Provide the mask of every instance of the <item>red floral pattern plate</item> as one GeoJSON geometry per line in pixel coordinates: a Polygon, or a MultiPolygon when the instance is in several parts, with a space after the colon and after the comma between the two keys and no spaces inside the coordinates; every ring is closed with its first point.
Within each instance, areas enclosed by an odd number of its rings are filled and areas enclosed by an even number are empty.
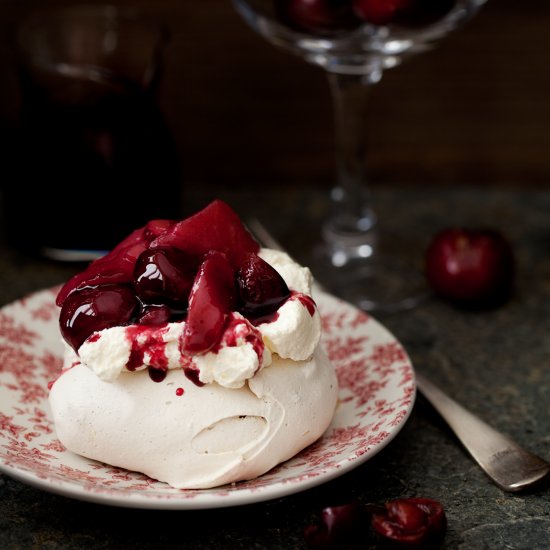
{"type": "Polygon", "coordinates": [[[326,294],[320,294],[317,299],[324,329],[323,344],[336,368],[340,389],[338,406],[332,423],[322,438],[291,459],[256,479],[207,490],[179,490],[141,474],[113,467],[81,457],[66,450],[56,437],[48,402],[48,383],[57,377],[61,367],[63,347],[58,329],[58,310],[54,302],[57,287],[35,293],[0,309],[0,472],[41,489],[79,499],[117,506],[170,509],[197,509],[240,505],[277,498],[308,489],[337,477],[360,465],[384,448],[396,435],[409,417],[415,398],[414,372],[409,357],[400,343],[376,320],[346,303],[326,294]]]}

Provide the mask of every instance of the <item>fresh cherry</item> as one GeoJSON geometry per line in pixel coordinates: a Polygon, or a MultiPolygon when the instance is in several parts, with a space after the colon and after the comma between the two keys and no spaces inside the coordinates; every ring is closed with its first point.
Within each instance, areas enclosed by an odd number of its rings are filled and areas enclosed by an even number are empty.
{"type": "Polygon", "coordinates": [[[186,307],[189,294],[201,259],[174,248],[162,248],[152,250],[145,250],[137,259],[133,272],[134,284],[137,295],[143,302],[151,304],[165,304],[186,307]]]}
{"type": "Polygon", "coordinates": [[[274,4],[276,16],[281,22],[298,31],[317,33],[321,32],[351,29],[359,26],[360,21],[354,14],[352,9],[350,0],[274,0],[274,4]]]}
{"type": "Polygon", "coordinates": [[[122,284],[108,284],[96,287],[89,287],[72,292],[64,301],[60,314],[60,327],[63,338],[77,352],[82,343],[94,332],[115,326],[128,324],[132,322],[139,307],[139,302],[130,286],[122,284]]]}
{"type": "Polygon", "coordinates": [[[236,278],[239,291],[239,310],[246,318],[257,319],[270,314],[277,310],[290,294],[288,287],[282,277],[275,269],[256,254],[249,254],[238,269],[236,278]]]}
{"type": "Polygon", "coordinates": [[[436,293],[442,297],[469,306],[485,306],[498,305],[507,299],[512,291],[514,279],[514,255],[510,244],[500,232],[490,229],[447,228],[438,233],[433,239],[427,249],[425,259],[425,270],[427,281],[436,293]]]}
{"type": "Polygon", "coordinates": [[[373,513],[371,519],[371,524],[376,533],[387,543],[396,548],[418,549],[429,548],[437,548],[441,543],[444,537],[447,525],[445,513],[441,504],[435,500],[424,498],[404,498],[390,501],[386,503],[384,509],[373,513]]]}
{"type": "Polygon", "coordinates": [[[391,23],[400,11],[408,7],[413,0],[353,0],[353,9],[356,15],[367,22],[376,25],[383,25],[391,23]]]}
{"type": "Polygon", "coordinates": [[[364,527],[365,522],[367,518],[365,508],[357,500],[353,502],[337,506],[332,506],[324,508],[321,513],[320,523],[309,525],[304,529],[304,538],[309,549],[316,550],[338,550],[348,548],[353,541],[357,538],[358,534],[364,527]]]}
{"type": "Polygon", "coordinates": [[[196,276],[190,295],[188,313],[182,340],[180,344],[183,351],[189,353],[205,353],[220,341],[229,313],[234,310],[236,303],[236,292],[233,267],[225,254],[215,251],[210,251],[201,265],[196,276]]]}

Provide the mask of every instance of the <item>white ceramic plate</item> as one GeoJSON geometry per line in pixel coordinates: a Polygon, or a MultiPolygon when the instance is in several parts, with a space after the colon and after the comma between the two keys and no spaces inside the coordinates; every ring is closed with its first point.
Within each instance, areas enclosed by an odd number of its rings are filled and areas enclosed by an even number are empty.
{"type": "Polygon", "coordinates": [[[290,460],[256,479],[207,490],[179,490],[141,474],[116,468],[78,456],[66,450],[56,437],[48,402],[48,383],[56,378],[60,370],[62,347],[58,329],[58,309],[54,303],[57,287],[35,293],[0,309],[0,472],[44,490],[83,500],[118,506],[165,509],[197,509],[242,505],[277,498],[308,489],[337,477],[360,465],[384,448],[398,433],[410,415],[415,397],[414,371],[408,356],[399,342],[377,321],[346,303],[324,294],[317,296],[317,302],[322,316],[325,348],[336,367],[340,389],[338,406],[332,424],[322,438],[290,460]]]}

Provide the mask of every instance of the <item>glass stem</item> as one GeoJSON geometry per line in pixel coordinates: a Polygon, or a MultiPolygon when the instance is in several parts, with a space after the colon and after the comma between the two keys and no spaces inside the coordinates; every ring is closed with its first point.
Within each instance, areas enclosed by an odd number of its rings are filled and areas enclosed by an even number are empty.
{"type": "Polygon", "coordinates": [[[324,226],[324,238],[332,249],[331,254],[334,265],[343,265],[353,258],[371,256],[374,245],[374,228],[376,224],[376,218],[371,207],[370,194],[367,180],[366,157],[367,107],[370,92],[370,86],[378,80],[369,75],[327,73],[334,105],[336,161],[336,184],[331,193],[332,211],[324,226]]]}

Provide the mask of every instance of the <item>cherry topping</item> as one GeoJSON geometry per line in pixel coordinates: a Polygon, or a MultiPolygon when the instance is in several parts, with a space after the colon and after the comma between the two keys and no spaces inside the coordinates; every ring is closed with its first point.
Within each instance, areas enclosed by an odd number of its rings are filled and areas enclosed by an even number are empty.
{"type": "Polygon", "coordinates": [[[95,286],[110,283],[124,283],[132,281],[134,266],[136,259],[147,247],[152,239],[156,238],[160,233],[167,230],[174,222],[167,220],[152,220],[145,226],[134,231],[106,255],[94,261],[83,271],[74,276],[61,288],[56,300],[57,305],[61,306],[66,298],[73,290],[87,286],[95,286]]]}
{"type": "Polygon", "coordinates": [[[359,26],[360,21],[354,14],[352,9],[351,0],[275,0],[275,13],[279,20],[290,27],[298,31],[313,32],[333,31],[347,29],[351,29],[359,26]]]}
{"type": "Polygon", "coordinates": [[[166,305],[160,304],[151,304],[143,306],[142,310],[137,320],[137,324],[144,325],[157,326],[165,324],[172,320],[173,310],[166,305]]]}
{"type": "Polygon", "coordinates": [[[225,254],[213,250],[206,257],[199,269],[190,294],[188,314],[181,344],[183,351],[190,353],[205,353],[220,341],[229,314],[236,306],[236,292],[233,268],[225,254]]]}
{"type": "Polygon", "coordinates": [[[139,307],[139,303],[130,286],[122,284],[109,284],[96,287],[89,287],[72,292],[64,301],[60,314],[60,328],[63,337],[72,348],[77,352],[82,343],[94,332],[115,326],[128,324],[132,322],[139,307]]]}
{"type": "Polygon", "coordinates": [[[57,296],[57,303],[61,306],[60,323],[63,336],[76,351],[88,336],[96,331],[135,322],[140,326],[157,326],[186,317],[185,329],[180,344],[183,351],[189,353],[204,353],[217,344],[221,338],[229,313],[236,310],[239,296],[243,311],[253,317],[274,311],[289,295],[288,288],[277,272],[255,254],[259,249],[259,245],[243,225],[238,216],[227,204],[219,200],[213,202],[193,216],[179,222],[168,220],[154,220],[132,233],[105,256],[95,261],[65,284],[57,296]],[[239,268],[240,293],[237,289],[235,273],[239,268]]]}
{"type": "Polygon", "coordinates": [[[197,213],[175,224],[161,234],[151,242],[150,248],[175,247],[197,257],[201,257],[213,250],[225,253],[234,266],[239,265],[240,260],[246,253],[259,251],[259,245],[243,225],[238,215],[224,201],[216,200],[197,213]]]}
{"type": "Polygon", "coordinates": [[[191,288],[201,259],[174,248],[161,248],[163,249],[145,250],[137,259],[134,270],[134,287],[139,298],[146,303],[163,303],[176,306],[186,306],[191,288]]]}
{"type": "Polygon", "coordinates": [[[270,314],[277,310],[290,294],[288,287],[282,277],[275,269],[256,254],[248,254],[246,258],[238,270],[236,279],[239,292],[239,310],[246,318],[256,319],[270,314]]]}
{"type": "Polygon", "coordinates": [[[147,243],[149,243],[153,240],[159,236],[171,227],[176,223],[174,220],[156,219],[148,222],[144,228],[144,238],[147,243]]]}
{"type": "Polygon", "coordinates": [[[436,548],[441,542],[445,534],[447,522],[444,510],[441,504],[435,500],[424,498],[405,498],[403,499],[396,499],[385,504],[385,510],[373,513],[371,520],[371,524],[374,530],[387,541],[391,541],[396,548],[418,549],[423,548],[436,548]]]}

